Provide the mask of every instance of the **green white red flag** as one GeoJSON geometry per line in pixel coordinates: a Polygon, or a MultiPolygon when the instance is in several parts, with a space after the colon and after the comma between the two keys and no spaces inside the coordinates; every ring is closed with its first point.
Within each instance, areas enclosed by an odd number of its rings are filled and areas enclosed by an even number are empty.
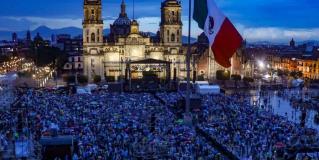
{"type": "Polygon", "coordinates": [[[234,26],[230,21],[221,11],[217,6],[214,0],[194,0],[194,10],[193,17],[195,21],[197,21],[199,27],[204,30],[205,34],[208,38],[210,43],[210,47],[214,53],[215,61],[222,66],[226,68],[231,67],[231,63],[230,60],[237,50],[241,47],[243,39],[242,37],[234,26]]]}

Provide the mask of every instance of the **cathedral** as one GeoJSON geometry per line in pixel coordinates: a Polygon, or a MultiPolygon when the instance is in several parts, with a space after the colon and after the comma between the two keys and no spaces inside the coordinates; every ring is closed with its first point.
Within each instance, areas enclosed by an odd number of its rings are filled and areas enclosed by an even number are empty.
{"type": "Polygon", "coordinates": [[[186,53],[182,45],[182,31],[181,10],[182,12],[181,2],[177,0],[166,0],[161,3],[161,21],[159,27],[159,31],[155,34],[146,33],[139,30],[139,23],[134,19],[129,19],[126,10],[126,3],[122,0],[121,11],[118,18],[110,26],[110,33],[107,35],[103,35],[103,30],[104,26],[102,16],[102,5],[101,0],[84,0],[83,38],[84,74],[92,81],[93,77],[97,75],[101,77],[103,81],[112,76],[116,81],[122,76],[127,75],[127,70],[129,70],[131,79],[136,79],[143,78],[143,72],[148,71],[155,73],[160,78],[164,78],[171,79],[175,78],[184,79],[186,76],[186,53]]]}

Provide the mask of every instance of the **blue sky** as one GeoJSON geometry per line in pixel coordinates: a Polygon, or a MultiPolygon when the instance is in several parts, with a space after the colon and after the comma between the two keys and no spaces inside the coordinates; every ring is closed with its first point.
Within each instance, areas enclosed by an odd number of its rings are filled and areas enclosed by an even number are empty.
{"type": "MultiPolygon", "coordinates": [[[[218,5],[232,21],[244,37],[249,41],[270,41],[283,42],[287,41],[293,37],[298,41],[313,39],[314,40],[319,40],[319,0],[215,0],[218,5]]],[[[41,25],[45,25],[51,28],[59,28],[71,26],[81,27],[82,11],[83,0],[1,0],[0,19],[0,30],[19,31],[28,29],[33,29],[41,25]]],[[[136,4],[136,17],[140,23],[141,30],[146,31],[156,32],[158,28],[160,12],[160,4],[162,0],[135,0],[136,4]]],[[[122,0],[103,0],[103,16],[105,24],[105,28],[108,28],[110,23],[117,17],[120,9],[119,6],[122,0]]],[[[183,22],[187,24],[188,4],[188,0],[182,0],[183,8],[183,22]]],[[[132,4],[133,0],[125,0],[128,6],[127,11],[129,16],[132,17],[132,4]]],[[[193,25],[192,36],[198,35],[201,31],[197,28],[195,22],[193,25]]],[[[184,34],[187,34],[187,29],[185,24],[184,30],[184,34]]]]}

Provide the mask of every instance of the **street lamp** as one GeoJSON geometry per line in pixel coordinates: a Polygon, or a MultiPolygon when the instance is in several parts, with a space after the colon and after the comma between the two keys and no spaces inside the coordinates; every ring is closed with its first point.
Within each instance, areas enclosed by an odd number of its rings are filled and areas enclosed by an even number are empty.
{"type": "Polygon", "coordinates": [[[259,65],[260,69],[264,69],[265,67],[265,65],[263,61],[258,61],[258,67],[259,65]]]}

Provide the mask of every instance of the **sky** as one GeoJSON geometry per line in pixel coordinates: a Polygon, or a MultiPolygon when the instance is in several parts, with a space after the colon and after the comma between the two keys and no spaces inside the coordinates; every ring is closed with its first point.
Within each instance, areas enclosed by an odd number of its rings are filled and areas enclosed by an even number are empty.
{"type": "MultiPolygon", "coordinates": [[[[215,0],[218,6],[233,23],[245,39],[251,42],[261,41],[282,42],[286,42],[293,38],[297,41],[314,40],[319,40],[319,0],[215,0]]],[[[83,0],[1,0],[0,19],[0,31],[21,31],[29,29],[34,29],[40,26],[44,25],[51,28],[60,28],[73,26],[81,28],[83,12],[83,0]]],[[[135,17],[139,23],[142,31],[156,32],[159,27],[160,17],[160,4],[162,0],[135,0],[135,17]]],[[[109,29],[109,26],[119,14],[121,0],[103,0],[103,11],[104,27],[109,29]]],[[[183,15],[182,19],[184,24],[183,30],[183,34],[187,35],[188,0],[181,0],[183,7],[183,15]]],[[[129,17],[132,18],[133,8],[133,0],[125,0],[127,4],[127,12],[129,17]]],[[[196,37],[202,32],[197,26],[196,22],[192,21],[192,36],[196,37]]]]}

